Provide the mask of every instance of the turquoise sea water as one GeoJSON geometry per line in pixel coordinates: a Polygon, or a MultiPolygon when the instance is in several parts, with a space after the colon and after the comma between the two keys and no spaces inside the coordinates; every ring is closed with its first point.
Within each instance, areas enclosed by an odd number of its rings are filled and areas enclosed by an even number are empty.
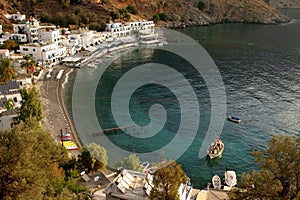
{"type": "MultiPolygon", "coordinates": [[[[202,45],[214,60],[222,77],[225,87],[227,102],[227,115],[236,115],[242,119],[242,123],[238,124],[225,121],[221,135],[221,138],[225,144],[225,150],[222,158],[217,160],[209,161],[205,158],[199,158],[198,153],[211,119],[211,103],[209,91],[203,78],[189,65],[179,58],[170,60],[167,52],[151,49],[130,51],[117,59],[108,57],[96,59],[95,64],[99,67],[95,69],[84,67],[75,79],[80,84],[75,84],[78,90],[86,95],[77,96],[72,110],[79,110],[91,104],[94,109],[81,110],[80,116],[73,111],[75,124],[83,143],[95,142],[107,148],[110,158],[109,163],[113,164],[117,157],[126,155],[120,155],[112,146],[116,146],[129,152],[142,154],[161,149],[168,144],[175,136],[182,120],[180,116],[180,103],[174,92],[167,87],[152,83],[139,87],[132,95],[128,104],[121,99],[119,103],[129,107],[131,119],[138,125],[144,127],[150,123],[149,110],[153,104],[162,105],[166,111],[167,119],[162,129],[155,136],[144,138],[138,137],[148,131],[142,128],[128,127],[127,131],[133,135],[119,131],[105,135],[96,133],[98,127],[93,118],[104,128],[117,127],[111,108],[112,93],[121,76],[137,66],[146,63],[162,63],[172,66],[184,76],[192,86],[197,96],[200,109],[199,129],[194,139],[188,128],[185,133],[180,135],[183,144],[192,138],[191,146],[177,160],[191,179],[195,187],[200,188],[205,187],[215,173],[223,176],[226,166],[237,171],[238,176],[243,172],[248,172],[257,168],[250,154],[252,150],[260,150],[265,148],[270,137],[275,133],[293,135],[300,135],[300,31],[300,10],[286,10],[288,14],[295,19],[290,23],[277,25],[238,24],[227,24],[204,27],[196,27],[177,30],[194,39],[202,45]],[[87,90],[87,86],[91,84],[96,93],[89,94],[87,90]],[[104,70],[103,66],[110,60],[114,61],[104,70]],[[108,144],[108,140],[113,144],[108,144]]],[[[192,94],[186,94],[179,78],[165,74],[165,78],[171,79],[175,86],[175,92],[182,93],[186,99],[192,98],[192,94]]],[[[164,157],[168,158],[177,152],[162,152],[164,157]]],[[[158,161],[159,157],[152,156],[143,159],[158,161]]],[[[194,108],[188,107],[192,113],[194,108]]],[[[180,142],[177,150],[181,148],[180,142]]],[[[127,113],[117,113],[121,115],[127,113]]]]}

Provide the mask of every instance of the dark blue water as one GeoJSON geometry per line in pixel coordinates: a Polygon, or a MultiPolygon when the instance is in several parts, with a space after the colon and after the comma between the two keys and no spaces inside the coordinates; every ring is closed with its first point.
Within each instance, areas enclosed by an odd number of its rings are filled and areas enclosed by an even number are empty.
{"type": "MultiPolygon", "coordinates": [[[[238,177],[243,172],[248,172],[257,168],[251,155],[251,150],[261,150],[265,148],[270,137],[274,134],[299,135],[300,124],[300,10],[288,10],[287,13],[295,19],[291,23],[278,25],[232,24],[217,25],[213,26],[188,28],[178,30],[199,42],[208,52],[215,62],[222,77],[225,86],[227,102],[227,115],[237,115],[243,120],[239,125],[225,120],[221,138],[225,144],[225,150],[221,159],[209,161],[205,158],[199,158],[198,153],[211,119],[211,104],[209,92],[204,80],[187,62],[179,57],[169,60],[168,52],[157,50],[138,50],[127,53],[110,64],[97,84],[95,95],[95,107],[97,119],[102,128],[117,127],[111,108],[111,99],[113,90],[122,76],[136,66],[146,63],[163,63],[174,68],[187,79],[196,94],[200,109],[199,128],[197,134],[189,148],[177,160],[191,179],[195,187],[202,188],[209,182],[214,174],[223,175],[226,166],[237,171],[238,177]]],[[[149,83],[137,89],[132,95],[128,104],[130,111],[130,116],[135,123],[140,126],[146,126],[150,123],[149,110],[153,104],[161,104],[166,111],[166,122],[161,130],[156,135],[145,138],[135,137],[129,134],[119,131],[107,135],[108,139],[115,145],[129,152],[142,154],[157,151],[171,142],[175,136],[181,121],[180,114],[180,102],[169,88],[156,84],[149,83]]],[[[76,125],[83,143],[96,142],[107,148],[111,163],[115,162],[116,152],[108,145],[103,136],[95,135],[93,126],[87,121],[76,125]]],[[[86,71],[86,76],[76,78],[83,80],[81,85],[87,82],[87,77],[97,76],[97,69],[81,69],[86,71]]],[[[185,94],[180,83],[175,81],[176,91],[184,94],[188,100],[190,94],[185,94]]],[[[188,131],[182,136],[182,145],[193,137],[188,131]]],[[[130,131],[140,135],[147,131],[143,129],[135,129],[131,127],[130,131]]],[[[164,151],[162,156],[170,159],[175,152],[164,151]]],[[[152,161],[158,161],[159,157],[152,157],[152,161]]],[[[103,61],[98,61],[100,69],[103,61]]],[[[169,78],[176,80],[177,76],[169,78]]],[[[83,96],[81,101],[86,102],[83,96]]],[[[121,98],[119,104],[123,103],[121,98]]],[[[124,106],[128,106],[125,101],[124,106]]]]}

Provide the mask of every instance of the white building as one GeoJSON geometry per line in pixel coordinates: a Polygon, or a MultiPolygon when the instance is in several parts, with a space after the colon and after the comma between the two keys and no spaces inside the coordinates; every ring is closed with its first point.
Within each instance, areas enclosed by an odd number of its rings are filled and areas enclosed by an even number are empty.
{"type": "Polygon", "coordinates": [[[122,23],[114,23],[110,24],[106,24],[106,28],[104,29],[108,32],[111,32],[113,36],[117,36],[118,37],[123,36],[127,36],[131,34],[131,30],[130,26],[126,24],[127,25],[123,25],[122,23]]]}
{"type": "Polygon", "coordinates": [[[28,54],[35,58],[37,61],[41,61],[45,66],[50,67],[54,65],[59,63],[59,61],[65,57],[67,52],[66,47],[60,46],[54,43],[28,43],[30,44],[20,45],[20,53],[25,55],[28,54]]]}
{"type": "Polygon", "coordinates": [[[52,27],[42,27],[38,29],[38,34],[39,42],[49,42],[59,44],[61,35],[60,32],[60,30],[52,27]]]}
{"type": "Polygon", "coordinates": [[[0,49],[0,59],[9,57],[10,54],[8,49],[0,49]]]}
{"type": "Polygon", "coordinates": [[[3,15],[8,19],[18,21],[22,21],[26,19],[26,16],[21,14],[20,13],[20,12],[15,13],[17,14],[11,14],[3,15]]]}
{"type": "Polygon", "coordinates": [[[5,130],[11,127],[11,124],[16,121],[19,114],[19,108],[21,107],[21,103],[22,99],[19,90],[19,86],[17,82],[15,81],[10,81],[9,83],[2,85],[0,85],[0,130],[5,130]],[[12,109],[9,110],[5,104],[10,100],[10,104],[14,104],[13,105],[12,109]]]}
{"type": "Polygon", "coordinates": [[[28,35],[24,34],[12,33],[14,34],[10,34],[9,39],[12,40],[13,40],[18,43],[25,43],[29,40],[27,40],[27,36],[28,35]]]}
{"type": "Polygon", "coordinates": [[[0,36],[3,32],[2,29],[2,25],[0,25],[0,36]]]}
{"type": "Polygon", "coordinates": [[[26,34],[28,42],[33,43],[33,42],[37,42],[39,41],[38,34],[38,29],[40,28],[38,20],[37,20],[34,18],[30,18],[29,20],[24,23],[14,24],[13,25],[13,29],[14,33],[19,34],[26,34]]]}
{"type": "Polygon", "coordinates": [[[140,33],[147,34],[152,34],[154,33],[154,29],[155,25],[153,21],[139,21],[137,22],[126,22],[126,25],[130,27],[132,31],[139,31],[140,33]]]}

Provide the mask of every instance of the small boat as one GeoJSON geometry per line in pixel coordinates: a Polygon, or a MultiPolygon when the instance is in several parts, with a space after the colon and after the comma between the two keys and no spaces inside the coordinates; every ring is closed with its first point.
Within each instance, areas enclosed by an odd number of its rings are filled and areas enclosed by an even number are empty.
{"type": "Polygon", "coordinates": [[[230,121],[237,123],[240,123],[241,121],[241,119],[237,117],[231,116],[230,115],[227,119],[230,121]]]}
{"type": "Polygon", "coordinates": [[[70,141],[71,139],[71,134],[65,133],[63,134],[62,135],[62,140],[65,141],[70,141]]]}
{"type": "Polygon", "coordinates": [[[221,179],[218,175],[214,175],[212,179],[212,183],[214,187],[214,189],[221,189],[221,179]]]}
{"type": "Polygon", "coordinates": [[[210,145],[207,151],[207,154],[210,158],[211,159],[219,157],[221,157],[224,150],[224,143],[219,139],[218,138],[215,142],[210,145]]]}
{"type": "Polygon", "coordinates": [[[66,142],[59,142],[62,144],[63,143],[63,146],[68,150],[77,150],[78,148],[78,147],[74,142],[70,141],[64,141],[66,142]]]}
{"type": "Polygon", "coordinates": [[[236,185],[237,183],[236,172],[234,171],[228,170],[230,171],[226,171],[225,174],[225,183],[230,187],[232,187],[236,185]]]}

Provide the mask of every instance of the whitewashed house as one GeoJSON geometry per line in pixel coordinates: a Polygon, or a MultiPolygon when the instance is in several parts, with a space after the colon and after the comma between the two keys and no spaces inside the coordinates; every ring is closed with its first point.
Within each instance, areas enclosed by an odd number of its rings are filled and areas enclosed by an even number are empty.
{"type": "Polygon", "coordinates": [[[106,24],[105,32],[106,31],[112,33],[113,36],[117,36],[118,37],[123,36],[127,36],[131,35],[131,30],[130,26],[126,24],[124,25],[121,23],[109,23],[111,24],[106,24]]]}
{"type": "Polygon", "coordinates": [[[126,22],[126,25],[129,26],[132,31],[137,31],[143,34],[154,34],[154,29],[155,25],[153,21],[139,21],[137,22],[126,22]]]}
{"type": "Polygon", "coordinates": [[[59,61],[65,57],[67,52],[66,47],[62,46],[58,46],[57,44],[53,43],[28,43],[30,44],[20,45],[20,53],[24,55],[28,54],[35,58],[36,60],[41,62],[44,66],[48,67],[52,67],[54,65],[59,63],[59,61]]]}
{"type": "Polygon", "coordinates": [[[20,12],[15,13],[17,14],[8,14],[4,15],[7,19],[12,20],[18,21],[22,21],[26,19],[26,16],[21,14],[20,13],[20,12]]]}
{"type": "Polygon", "coordinates": [[[0,130],[5,130],[11,127],[11,124],[16,121],[19,114],[19,109],[21,106],[22,97],[19,91],[19,86],[17,82],[15,81],[10,81],[10,82],[6,84],[0,85],[0,130]],[[5,104],[9,101],[11,101],[10,103],[14,104],[13,105],[12,109],[9,110],[5,104]]]}
{"type": "Polygon", "coordinates": [[[55,44],[59,45],[61,36],[60,31],[61,30],[51,27],[42,27],[38,29],[38,32],[39,42],[46,42],[57,43],[55,44]]]}
{"type": "Polygon", "coordinates": [[[39,23],[35,18],[31,18],[25,23],[23,23],[13,24],[13,30],[15,34],[26,34],[27,38],[27,42],[33,43],[34,42],[38,42],[38,35],[39,23]]]}
{"type": "Polygon", "coordinates": [[[6,58],[10,56],[10,53],[8,49],[0,49],[0,59],[6,58]]]}
{"type": "Polygon", "coordinates": [[[10,34],[9,39],[14,41],[18,43],[25,43],[29,40],[27,40],[27,35],[25,34],[12,33],[14,34],[10,34]]]}

